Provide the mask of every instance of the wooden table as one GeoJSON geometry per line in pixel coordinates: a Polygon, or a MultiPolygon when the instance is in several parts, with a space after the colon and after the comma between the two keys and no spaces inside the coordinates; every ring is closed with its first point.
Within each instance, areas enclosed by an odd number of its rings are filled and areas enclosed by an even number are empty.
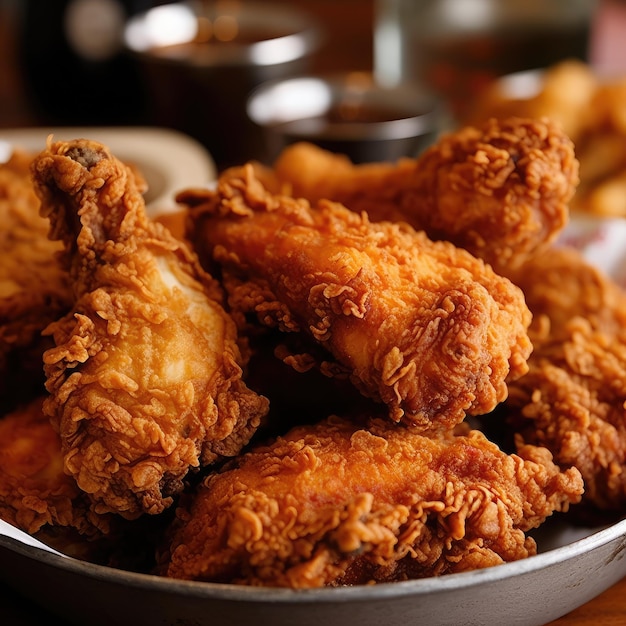
{"type": "MultiPolygon", "coordinates": [[[[565,616],[552,622],[548,626],[624,626],[626,622],[626,578],[596,598],[565,616]]],[[[0,584],[0,623],[12,626],[70,626],[65,622],[36,607],[32,606],[9,589],[0,584]]]]}
{"type": "Polygon", "coordinates": [[[626,577],[596,598],[565,616],[549,623],[549,626],[624,626],[626,622],[626,577]]]}

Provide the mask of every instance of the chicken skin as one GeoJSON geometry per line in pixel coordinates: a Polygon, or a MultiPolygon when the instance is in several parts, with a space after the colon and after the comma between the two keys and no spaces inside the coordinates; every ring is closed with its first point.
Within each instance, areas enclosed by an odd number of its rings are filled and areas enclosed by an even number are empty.
{"type": "Polygon", "coordinates": [[[63,241],[62,263],[71,276],[74,295],[72,311],[47,329],[55,344],[43,354],[48,396],[43,407],[61,436],[65,471],[76,480],[79,488],[90,495],[96,512],[115,512],[131,520],[143,513],[157,514],[169,507],[184,485],[185,476],[192,470],[238,453],[254,433],[267,409],[267,400],[248,389],[242,379],[243,358],[233,320],[223,310],[221,289],[200,267],[196,256],[164,227],[147,219],[144,202],[132,171],[99,143],[87,140],[54,143],[50,140],[46,149],[35,158],[32,169],[35,188],[41,200],[41,213],[49,218],[51,238],[63,241]]]}
{"type": "Polygon", "coordinates": [[[449,433],[426,436],[379,419],[370,419],[363,425],[334,416],[316,425],[298,427],[269,445],[257,446],[240,457],[233,466],[206,479],[193,497],[178,510],[168,545],[162,556],[162,572],[169,577],[216,582],[300,588],[388,582],[473,570],[527,557],[536,552],[536,542],[525,534],[556,511],[564,511],[581,497],[582,481],[576,468],[561,472],[546,449],[525,446],[518,455],[507,455],[476,430],[456,437],[449,433]]]}
{"type": "Polygon", "coordinates": [[[271,194],[256,180],[252,166],[244,166],[237,174],[233,169],[219,180],[217,191],[199,189],[182,192],[177,198],[190,207],[190,235],[202,258],[218,262],[233,314],[244,320],[251,316],[264,325],[307,336],[313,345],[309,354],[288,356],[293,367],[309,368],[313,359],[329,375],[347,376],[364,395],[387,405],[390,418],[426,429],[434,422],[449,429],[469,414],[486,413],[507,396],[506,380],[524,374],[531,347],[526,331],[531,318],[520,290],[479,260],[448,242],[434,242],[406,225],[373,222],[337,204],[322,201],[314,208],[306,201],[271,194]],[[322,347],[326,354],[321,365],[314,352],[322,347]]]}
{"type": "Polygon", "coordinates": [[[546,250],[524,264],[514,279],[522,288],[534,317],[530,332],[535,349],[529,360],[529,373],[510,385],[510,396],[502,409],[508,413],[508,432],[518,434],[518,440],[544,446],[552,452],[557,462],[565,466],[575,465],[581,472],[586,484],[584,502],[599,511],[621,511],[626,503],[626,293],[606,275],[586,261],[579,251],[565,247],[546,250]]]}
{"type": "Polygon", "coordinates": [[[431,239],[450,241],[489,263],[499,272],[506,274],[506,268],[516,266],[535,252],[553,241],[567,223],[569,202],[578,184],[578,167],[573,144],[559,128],[550,122],[510,118],[503,120],[491,120],[480,127],[468,127],[443,136],[416,159],[404,159],[395,164],[381,163],[354,165],[346,158],[303,143],[287,147],[273,166],[274,185],[297,197],[303,197],[312,202],[322,199],[334,200],[357,212],[366,211],[372,221],[389,220],[406,221],[418,230],[425,230],[431,239]]]}
{"type": "Polygon", "coordinates": [[[40,334],[46,326],[66,313],[71,305],[71,291],[67,275],[54,261],[54,256],[62,247],[60,242],[48,240],[48,221],[39,215],[39,202],[32,185],[29,168],[33,157],[30,153],[15,150],[7,162],[0,164],[0,279],[0,411],[8,411],[42,393],[44,388],[41,354],[51,343],[40,334]]]}
{"type": "Polygon", "coordinates": [[[565,246],[553,246],[535,255],[510,274],[509,278],[523,290],[526,302],[533,314],[531,333],[533,343],[536,347],[546,338],[554,339],[566,326],[568,321],[575,317],[581,317],[589,321],[593,328],[609,333],[615,333],[626,327],[626,292],[611,278],[588,261],[579,250],[565,246]]]}
{"type": "Polygon", "coordinates": [[[0,418],[0,518],[24,531],[35,535],[47,527],[61,527],[72,528],[89,539],[109,532],[109,518],[96,515],[90,510],[89,500],[78,488],[73,478],[64,473],[60,438],[42,409],[43,400],[42,396],[0,418]]]}
{"type": "Polygon", "coordinates": [[[584,318],[576,317],[571,319],[554,339],[544,341],[529,360],[529,372],[510,386],[510,396],[504,407],[508,413],[509,428],[517,434],[517,445],[529,443],[544,446],[552,452],[556,462],[563,466],[575,466],[581,473],[585,483],[584,502],[599,511],[623,511],[626,503],[626,331],[616,334],[599,332],[584,318]]]}

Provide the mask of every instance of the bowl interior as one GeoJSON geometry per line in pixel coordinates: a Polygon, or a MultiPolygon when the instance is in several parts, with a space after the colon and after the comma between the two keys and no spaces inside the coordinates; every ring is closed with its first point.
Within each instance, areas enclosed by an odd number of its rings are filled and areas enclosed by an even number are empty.
{"type": "Polygon", "coordinates": [[[125,44],[130,51],[157,61],[209,67],[213,66],[238,65],[264,66],[287,63],[312,53],[319,45],[321,33],[319,25],[307,15],[288,6],[252,2],[248,3],[228,2],[213,3],[201,2],[184,2],[158,6],[132,17],[127,24],[124,35],[125,44]]]}

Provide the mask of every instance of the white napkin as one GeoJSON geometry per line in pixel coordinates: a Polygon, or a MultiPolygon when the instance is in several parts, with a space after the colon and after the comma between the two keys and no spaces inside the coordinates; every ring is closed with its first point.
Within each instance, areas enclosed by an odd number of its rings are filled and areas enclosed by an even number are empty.
{"type": "Polygon", "coordinates": [[[66,556],[43,543],[24,532],[2,520],[0,520],[0,535],[14,539],[24,544],[44,550],[60,556],[66,556]]]}
{"type": "Polygon", "coordinates": [[[626,288],[626,218],[600,218],[589,216],[574,216],[559,238],[558,244],[568,245],[581,251],[586,259],[609,276],[623,288],[626,288]]]}

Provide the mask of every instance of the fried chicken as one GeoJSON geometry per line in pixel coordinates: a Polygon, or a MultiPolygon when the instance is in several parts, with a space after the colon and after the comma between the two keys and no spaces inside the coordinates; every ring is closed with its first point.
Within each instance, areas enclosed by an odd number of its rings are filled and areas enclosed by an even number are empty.
{"type": "Polygon", "coordinates": [[[39,202],[32,185],[29,169],[32,157],[29,153],[15,150],[8,162],[0,164],[0,292],[0,411],[7,411],[43,392],[43,376],[41,354],[51,343],[41,336],[41,331],[52,321],[65,314],[71,305],[71,294],[68,277],[54,261],[54,255],[61,249],[61,245],[48,239],[48,222],[38,214],[39,202]]]}
{"type": "Polygon", "coordinates": [[[234,322],[223,310],[220,286],[200,267],[195,254],[161,225],[147,219],[143,198],[131,170],[108,152],[107,147],[89,140],[50,143],[33,163],[33,176],[43,215],[49,218],[52,238],[63,241],[62,264],[70,272],[75,300],[71,312],[47,329],[56,344],[43,354],[48,394],[44,407],[61,436],[65,470],[91,498],[96,512],[115,512],[131,520],[144,512],[157,515],[170,505],[183,487],[187,472],[237,454],[250,438],[267,410],[267,400],[250,391],[242,380],[243,359],[234,322]]]}
{"type": "Polygon", "coordinates": [[[249,165],[221,177],[217,191],[203,189],[183,191],[177,199],[190,207],[190,234],[201,257],[219,263],[231,310],[239,319],[256,318],[261,324],[306,336],[313,345],[310,354],[286,356],[294,367],[306,370],[316,363],[329,375],[348,376],[363,394],[387,405],[391,419],[427,428],[434,422],[449,428],[469,414],[487,412],[507,396],[506,380],[523,375],[531,348],[526,329],[531,319],[520,290],[473,256],[447,242],[434,242],[405,224],[376,223],[333,202],[321,201],[314,209],[307,201],[272,195],[263,188],[249,165]],[[314,353],[322,348],[326,359],[320,364],[314,353]]]}
{"type": "Polygon", "coordinates": [[[475,101],[471,115],[464,123],[481,123],[488,118],[514,115],[537,119],[547,117],[560,125],[576,145],[576,156],[580,165],[580,183],[570,205],[571,211],[606,217],[626,216],[626,117],[624,113],[624,101],[626,97],[626,76],[622,73],[611,76],[580,60],[567,59],[527,76],[509,77],[496,81],[475,101]]]}
{"type": "Polygon", "coordinates": [[[555,511],[564,511],[581,497],[582,483],[577,469],[561,472],[545,449],[525,446],[518,455],[506,455],[477,431],[456,438],[450,434],[426,436],[375,418],[360,426],[353,421],[333,417],[317,425],[299,427],[269,445],[255,447],[239,458],[234,467],[208,477],[193,497],[177,513],[169,544],[162,556],[162,570],[167,576],[193,580],[300,588],[397,581],[477,569],[523,558],[536,553],[536,543],[524,533],[540,524],[555,511]]]}
{"type": "Polygon", "coordinates": [[[553,246],[531,257],[519,268],[509,274],[509,278],[523,290],[526,302],[533,314],[534,319],[531,328],[533,344],[537,345],[549,336],[553,340],[573,317],[581,317],[588,320],[596,330],[612,333],[626,327],[626,293],[608,276],[585,259],[583,253],[571,247],[563,246],[553,246]]]}
{"type": "Polygon", "coordinates": [[[555,248],[546,251],[525,263],[513,279],[521,286],[534,317],[530,332],[535,349],[529,360],[529,373],[509,385],[510,395],[503,408],[508,415],[508,431],[519,435],[518,440],[548,447],[561,466],[575,465],[581,472],[586,484],[584,502],[601,510],[620,510],[626,505],[626,319],[626,293],[607,276],[587,262],[579,251],[568,248],[555,248]]]}
{"type": "Polygon", "coordinates": [[[91,538],[109,531],[109,519],[105,516],[98,516],[91,511],[89,499],[78,488],[73,478],[64,473],[60,438],[42,409],[43,395],[0,419],[0,518],[26,532],[36,535],[46,526],[75,528],[84,537],[91,538]]]}
{"type": "Polygon", "coordinates": [[[563,467],[573,466],[580,470],[585,483],[584,502],[600,510],[623,511],[626,501],[626,331],[622,330],[619,334],[602,332],[594,328],[590,322],[579,316],[568,321],[555,338],[545,340],[529,359],[529,373],[510,385],[510,396],[505,405],[510,429],[518,434],[518,445],[528,443],[544,446],[552,452],[557,463],[563,467]]]}
{"type": "Polygon", "coordinates": [[[355,212],[366,211],[372,221],[389,220],[404,220],[419,230],[425,230],[430,238],[447,240],[483,259],[500,272],[518,264],[554,240],[568,221],[568,204],[578,184],[578,168],[573,142],[551,122],[510,118],[500,121],[493,119],[478,127],[467,127],[444,136],[416,159],[404,159],[395,164],[381,163],[354,165],[346,158],[303,143],[286,148],[274,164],[275,185],[289,190],[292,195],[310,200],[329,199],[340,202],[355,212]]]}

